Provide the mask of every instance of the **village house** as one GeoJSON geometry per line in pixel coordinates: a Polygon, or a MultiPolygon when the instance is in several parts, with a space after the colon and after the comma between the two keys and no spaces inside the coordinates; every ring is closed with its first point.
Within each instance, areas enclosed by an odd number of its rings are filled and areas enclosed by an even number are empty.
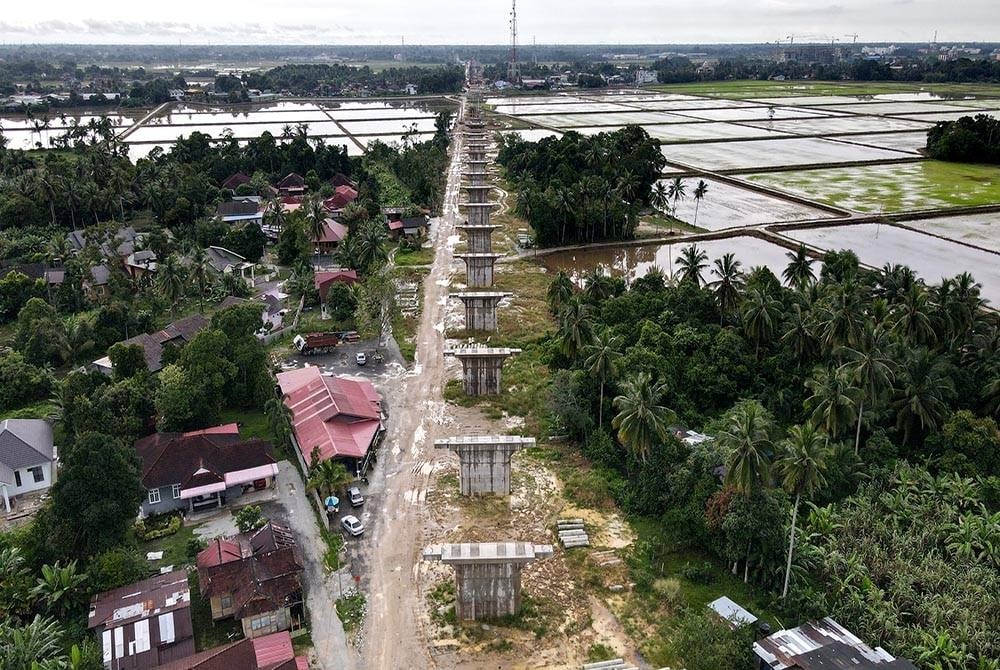
{"type": "Polygon", "coordinates": [[[160,666],[159,670],[308,670],[308,659],[304,656],[295,656],[289,631],[283,631],[261,637],[241,640],[209,649],[189,657],[160,666]]]}
{"type": "Polygon", "coordinates": [[[209,246],[205,250],[207,260],[212,269],[220,275],[226,275],[233,274],[239,276],[252,286],[255,280],[254,263],[249,262],[245,257],[221,246],[209,246]]]}
{"type": "Polygon", "coordinates": [[[308,469],[315,451],[320,461],[337,460],[343,462],[350,471],[363,475],[374,457],[384,432],[380,397],[371,383],[334,376],[324,376],[319,368],[311,366],[279,373],[276,377],[285,404],[292,413],[293,440],[302,469],[308,469]]]}
{"type": "Polygon", "coordinates": [[[872,648],[830,617],[817,621],[810,621],[796,628],[779,631],[753,644],[753,650],[759,660],[759,670],[825,670],[831,668],[864,668],[872,670],[917,670],[916,666],[906,659],[896,658],[880,647],[872,648]]]}
{"type": "Polygon", "coordinates": [[[213,620],[232,618],[241,621],[244,634],[249,639],[299,627],[304,616],[302,596],[301,575],[303,568],[295,541],[289,529],[269,522],[256,531],[227,538],[216,538],[196,557],[201,594],[210,600],[213,620]]]}
{"type": "Polygon", "coordinates": [[[237,224],[242,222],[253,223],[259,226],[263,226],[263,213],[259,198],[245,197],[219,203],[216,209],[216,217],[229,224],[237,224]]]}
{"type": "Polygon", "coordinates": [[[356,270],[338,269],[331,270],[320,271],[314,272],[314,285],[319,294],[321,303],[325,305],[328,293],[331,286],[336,283],[342,283],[348,285],[356,284],[359,281],[356,270]]]}
{"type": "Polygon", "coordinates": [[[428,225],[428,218],[421,214],[420,216],[391,219],[388,222],[389,235],[394,241],[403,238],[414,240],[424,239],[428,225]]]}
{"type": "Polygon", "coordinates": [[[314,236],[313,243],[319,254],[331,254],[341,242],[347,237],[348,231],[346,226],[331,218],[326,218],[323,223],[323,229],[318,238],[314,236]]]}
{"type": "Polygon", "coordinates": [[[157,267],[157,256],[151,249],[147,249],[134,252],[126,256],[124,260],[124,267],[127,274],[134,279],[139,280],[149,275],[155,274],[157,267]]]}
{"type": "Polygon", "coordinates": [[[277,189],[282,196],[295,196],[302,195],[308,190],[304,178],[300,175],[294,172],[288,174],[278,182],[277,189]]]}
{"type": "MultiPolygon", "coordinates": [[[[160,331],[150,334],[143,334],[124,340],[120,344],[129,345],[138,345],[143,349],[146,365],[150,372],[159,372],[162,368],[162,356],[164,348],[171,346],[180,346],[190,341],[202,330],[210,325],[209,319],[199,313],[173,322],[160,331]]],[[[113,372],[113,366],[109,357],[105,356],[91,363],[91,368],[110,376],[113,372]]]]}
{"type": "Polygon", "coordinates": [[[11,513],[11,499],[22,495],[46,489],[53,483],[57,468],[57,451],[54,445],[52,428],[48,422],[38,419],[7,419],[0,422],[0,492],[2,496],[5,513],[11,513]]]}
{"type": "Polygon", "coordinates": [[[145,670],[193,655],[195,651],[191,613],[191,599],[186,570],[177,570],[92,596],[88,618],[88,628],[96,633],[101,650],[104,666],[110,670],[145,670]]]}
{"type": "Polygon", "coordinates": [[[334,214],[342,212],[344,208],[358,197],[358,192],[351,185],[343,184],[335,187],[334,194],[323,202],[323,206],[329,211],[334,214]]]}
{"type": "Polygon", "coordinates": [[[155,433],[135,441],[134,446],[141,461],[141,480],[147,494],[140,507],[141,517],[178,510],[193,513],[232,504],[248,492],[264,490],[274,485],[278,470],[270,444],[262,440],[242,438],[236,423],[185,433],[155,433]]]}
{"type": "Polygon", "coordinates": [[[249,184],[251,181],[251,177],[241,172],[237,172],[226,179],[221,183],[221,188],[234,192],[241,186],[245,184],[249,184]]]}

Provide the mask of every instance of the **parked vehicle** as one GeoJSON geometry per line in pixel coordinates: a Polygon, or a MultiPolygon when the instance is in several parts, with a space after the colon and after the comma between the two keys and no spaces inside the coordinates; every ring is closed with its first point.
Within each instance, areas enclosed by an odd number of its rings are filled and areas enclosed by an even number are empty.
{"type": "Polygon", "coordinates": [[[367,355],[363,352],[358,352],[355,356],[357,366],[362,366],[366,365],[367,361],[367,355]]]}
{"type": "Polygon", "coordinates": [[[309,333],[294,336],[293,343],[297,351],[306,356],[315,354],[328,353],[334,350],[341,341],[341,336],[337,333],[309,333]]]}
{"type": "Polygon", "coordinates": [[[358,518],[352,515],[346,515],[341,520],[341,525],[346,532],[352,536],[360,536],[365,530],[364,526],[358,518]]]}
{"type": "Polygon", "coordinates": [[[347,491],[348,497],[353,508],[354,507],[358,507],[364,504],[365,500],[359,488],[357,487],[350,487],[347,491]]]}

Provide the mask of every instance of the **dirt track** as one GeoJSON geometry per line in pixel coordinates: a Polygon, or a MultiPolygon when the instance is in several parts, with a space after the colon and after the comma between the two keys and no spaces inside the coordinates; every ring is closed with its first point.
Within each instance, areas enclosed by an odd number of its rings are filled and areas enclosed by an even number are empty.
{"type": "Polygon", "coordinates": [[[451,242],[458,213],[462,140],[460,133],[455,133],[442,215],[431,224],[431,236],[436,258],[424,283],[422,316],[417,335],[416,361],[413,370],[405,379],[394,399],[387,429],[389,435],[378,476],[384,477],[383,504],[376,517],[371,537],[370,576],[368,603],[369,611],[362,654],[364,666],[370,668],[414,668],[431,667],[432,663],[419,629],[423,605],[420,600],[417,576],[427,489],[433,470],[433,440],[442,436],[446,419],[442,391],[445,383],[444,338],[443,322],[453,255],[451,242]]]}

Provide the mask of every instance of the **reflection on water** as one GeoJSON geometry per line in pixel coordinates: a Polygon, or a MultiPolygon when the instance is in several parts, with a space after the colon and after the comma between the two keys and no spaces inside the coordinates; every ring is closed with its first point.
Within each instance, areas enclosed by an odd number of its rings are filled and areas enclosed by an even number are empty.
{"type": "MultiPolygon", "coordinates": [[[[553,253],[541,258],[543,265],[551,271],[565,270],[574,282],[582,286],[584,276],[597,269],[604,273],[624,277],[629,284],[656,267],[669,277],[678,271],[677,260],[684,248],[690,246],[692,242],[678,242],[669,244],[593,248],[553,253]]],[[[696,245],[708,255],[707,266],[703,273],[703,279],[710,282],[715,278],[711,271],[714,260],[731,251],[741,263],[743,270],[748,271],[755,266],[766,266],[779,277],[788,263],[787,250],[780,246],[751,236],[741,235],[725,239],[706,240],[698,241],[696,245]]]]}

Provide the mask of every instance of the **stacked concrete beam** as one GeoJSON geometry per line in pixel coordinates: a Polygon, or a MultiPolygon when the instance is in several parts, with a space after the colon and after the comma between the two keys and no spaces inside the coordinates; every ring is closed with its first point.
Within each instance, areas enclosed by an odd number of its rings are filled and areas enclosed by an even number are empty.
{"type": "Polygon", "coordinates": [[[497,307],[502,300],[511,296],[511,293],[499,292],[464,292],[451,294],[451,297],[461,300],[464,305],[466,330],[473,331],[498,331],[497,307]]]}
{"type": "Polygon", "coordinates": [[[423,553],[424,560],[441,562],[454,568],[456,579],[456,615],[462,621],[495,619],[518,614],[521,606],[521,573],[524,566],[540,558],[551,556],[553,552],[552,546],[520,542],[498,542],[494,543],[468,543],[433,545],[426,548],[423,553]]]}
{"type": "Polygon", "coordinates": [[[521,353],[520,349],[501,347],[487,347],[479,345],[469,345],[445,350],[445,356],[453,356],[459,359],[463,367],[463,388],[465,393],[470,396],[499,395],[502,387],[502,378],[501,373],[503,364],[508,357],[521,353]]]}
{"type": "Polygon", "coordinates": [[[459,483],[461,494],[469,496],[486,495],[509,496],[511,489],[511,460],[513,453],[520,449],[535,446],[535,439],[528,437],[499,435],[497,436],[475,436],[453,437],[435,440],[435,449],[447,449],[457,454],[460,462],[459,483]]]}

